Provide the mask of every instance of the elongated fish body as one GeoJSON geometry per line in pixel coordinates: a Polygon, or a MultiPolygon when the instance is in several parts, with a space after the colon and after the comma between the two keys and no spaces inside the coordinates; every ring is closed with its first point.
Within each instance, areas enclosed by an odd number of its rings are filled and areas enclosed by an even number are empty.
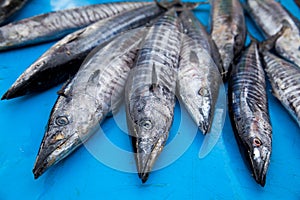
{"type": "Polygon", "coordinates": [[[207,33],[205,28],[201,23],[194,15],[191,11],[184,10],[184,11],[180,13],[180,18],[182,22],[183,26],[183,30],[186,35],[192,39],[206,50],[207,50],[213,59],[219,70],[222,75],[224,72],[222,61],[217,47],[213,40],[211,38],[209,34],[207,33]]]}
{"type": "Polygon", "coordinates": [[[180,16],[185,34],[183,38],[178,71],[177,86],[177,94],[191,116],[198,126],[202,133],[206,134],[210,129],[213,117],[214,109],[218,95],[219,87],[222,80],[220,73],[217,66],[211,56],[211,49],[208,41],[199,33],[198,24],[195,20],[197,20],[190,11],[183,11],[180,16]]]}
{"type": "Polygon", "coordinates": [[[299,23],[297,19],[293,16],[277,2],[273,0],[247,0],[247,9],[250,14],[263,33],[266,38],[268,38],[274,35],[284,26],[287,26],[283,34],[277,40],[275,44],[275,49],[279,55],[300,67],[300,32],[299,23]]]}
{"type": "Polygon", "coordinates": [[[128,129],[132,137],[132,143],[137,164],[138,174],[144,184],[148,178],[148,176],[157,158],[160,154],[167,140],[173,119],[175,102],[176,77],[181,43],[181,35],[180,31],[181,27],[178,18],[174,9],[171,9],[160,18],[153,26],[151,26],[140,49],[135,67],[131,70],[126,87],[125,97],[126,107],[126,114],[128,129]]]}
{"type": "Polygon", "coordinates": [[[264,52],[263,54],[265,71],[266,71],[272,86],[272,90],[274,95],[282,104],[291,115],[295,119],[300,127],[300,71],[298,67],[293,64],[282,59],[276,56],[269,52],[264,52]]]}
{"type": "Polygon", "coordinates": [[[42,91],[66,80],[71,76],[75,74],[83,60],[90,51],[98,45],[102,45],[120,33],[127,30],[138,27],[147,23],[151,19],[155,18],[162,13],[162,10],[155,5],[148,5],[121,14],[103,21],[97,22],[85,28],[68,35],[53,46],[47,51],[28,68],[20,76],[1,99],[9,99],[38,91],[42,91]]]}
{"type": "Polygon", "coordinates": [[[0,25],[4,23],[12,16],[22,8],[28,1],[29,0],[2,0],[0,3],[0,25]]]}
{"type": "Polygon", "coordinates": [[[237,63],[233,68],[229,80],[228,90],[229,104],[229,111],[232,125],[241,153],[248,162],[249,164],[256,182],[263,186],[265,185],[266,175],[270,160],[272,139],[272,130],[269,118],[265,79],[264,73],[260,59],[257,44],[257,42],[253,41],[245,51],[237,63]]]}
{"type": "Polygon", "coordinates": [[[39,15],[28,18],[15,22],[8,24],[5,26],[0,27],[0,50],[5,50],[22,46],[30,45],[49,41],[60,38],[70,33],[93,23],[97,21],[101,20],[117,15],[126,11],[141,7],[145,5],[150,4],[145,2],[136,2],[132,3],[126,2],[119,3],[115,3],[99,4],[87,6],[79,7],[71,9],[57,11],[39,15]]]}
{"type": "Polygon", "coordinates": [[[40,147],[33,171],[35,178],[37,178],[46,170],[51,166],[55,164],[67,156],[76,149],[94,133],[99,128],[99,124],[112,110],[116,110],[121,99],[123,99],[125,84],[128,75],[137,54],[139,44],[146,33],[144,29],[139,28],[123,34],[118,37],[102,49],[96,48],[87,58],[76,75],[72,80],[61,92],[52,110],[45,134],[40,147]]]}
{"type": "Polygon", "coordinates": [[[242,7],[239,0],[212,0],[212,9],[211,13],[212,17],[211,16],[212,21],[211,34],[212,38],[217,46],[223,63],[223,67],[225,71],[225,77],[227,77],[228,71],[234,60],[240,53],[244,46],[246,34],[245,20],[242,7]]]}

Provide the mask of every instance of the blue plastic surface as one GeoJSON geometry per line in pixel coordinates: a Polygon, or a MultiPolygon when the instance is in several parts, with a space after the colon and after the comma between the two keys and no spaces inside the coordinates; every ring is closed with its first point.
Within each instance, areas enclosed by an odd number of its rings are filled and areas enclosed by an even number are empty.
{"type": "MultiPolygon", "coordinates": [[[[127,134],[116,125],[125,126],[124,110],[121,109],[120,119],[117,124],[112,117],[108,119],[102,125],[105,134],[99,132],[89,140],[85,147],[80,148],[66,159],[50,169],[36,181],[33,177],[32,169],[51,109],[57,97],[58,86],[42,93],[0,102],[0,199],[88,199],[92,198],[129,199],[181,199],[185,198],[194,199],[300,199],[300,130],[297,124],[268,90],[270,112],[273,129],[273,150],[265,188],[261,188],[253,179],[250,172],[241,157],[232,130],[228,115],[226,119],[222,134],[213,150],[203,160],[197,156],[204,137],[200,132],[193,138],[195,127],[185,111],[181,111],[177,105],[175,118],[170,137],[169,143],[178,136],[185,135],[178,143],[182,155],[168,166],[155,171],[151,174],[146,184],[142,184],[136,173],[123,171],[136,171],[133,156],[129,158],[118,153],[122,150],[126,152],[131,151],[131,144],[127,134]],[[101,150],[99,154],[102,159],[110,160],[117,166],[124,170],[119,170],[106,165],[90,153],[90,148],[101,150]],[[185,130],[179,132],[178,128],[181,122],[186,122],[185,130]],[[117,152],[110,149],[109,144],[113,144],[120,148],[117,152]],[[104,138],[111,142],[105,145],[100,142],[104,138]]],[[[54,43],[49,43],[41,45],[34,46],[0,53],[0,94],[3,94],[20,74],[36,59],[54,43]]],[[[95,0],[31,0],[15,18],[15,20],[50,11],[90,4],[104,2],[95,0]]],[[[204,25],[208,24],[209,6],[204,6],[195,13],[204,25]]],[[[299,19],[300,13],[299,9],[292,0],[281,1],[299,19]]],[[[178,150],[175,148],[173,156],[171,149],[168,155],[162,154],[158,161],[162,162],[175,155],[178,150]]],[[[261,39],[259,32],[254,28],[253,24],[248,22],[251,33],[256,37],[261,39]]]]}

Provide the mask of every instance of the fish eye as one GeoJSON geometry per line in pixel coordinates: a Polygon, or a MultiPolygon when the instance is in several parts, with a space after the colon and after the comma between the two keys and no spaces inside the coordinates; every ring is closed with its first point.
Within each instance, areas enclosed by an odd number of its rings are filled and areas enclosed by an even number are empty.
{"type": "Polygon", "coordinates": [[[152,128],[152,122],[151,121],[147,119],[148,120],[145,120],[141,121],[141,125],[144,129],[149,130],[152,128]]]}
{"type": "Polygon", "coordinates": [[[198,92],[199,95],[203,96],[207,96],[209,92],[208,91],[205,87],[201,87],[198,92]]]}
{"type": "Polygon", "coordinates": [[[58,116],[55,121],[56,124],[60,126],[63,126],[68,124],[69,122],[67,117],[65,116],[58,116]]]}
{"type": "Polygon", "coordinates": [[[260,139],[256,138],[253,139],[253,144],[257,147],[261,146],[262,143],[260,139]]]}

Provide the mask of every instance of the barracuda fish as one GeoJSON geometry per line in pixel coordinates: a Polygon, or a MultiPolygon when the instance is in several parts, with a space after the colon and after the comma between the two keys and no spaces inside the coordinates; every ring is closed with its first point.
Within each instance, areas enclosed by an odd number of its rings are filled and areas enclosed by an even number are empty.
{"type": "Polygon", "coordinates": [[[102,49],[96,48],[87,58],[74,78],[61,92],[52,110],[45,135],[42,141],[33,171],[36,179],[50,167],[63,159],[76,149],[92,135],[99,127],[99,123],[113,110],[117,110],[124,93],[125,83],[138,51],[139,44],[146,33],[146,29],[139,28],[123,34],[118,37],[102,49]]]}
{"type": "Polygon", "coordinates": [[[183,25],[183,29],[186,34],[183,39],[177,79],[177,95],[184,104],[191,116],[198,126],[202,133],[206,134],[210,129],[213,117],[214,109],[218,94],[220,84],[222,81],[218,68],[211,57],[211,49],[209,41],[203,36],[204,35],[203,29],[199,29],[199,23],[191,11],[185,10],[179,15],[183,25]]]}
{"type": "Polygon", "coordinates": [[[287,27],[281,37],[278,38],[275,44],[275,48],[278,54],[284,58],[300,67],[300,36],[299,21],[293,16],[277,2],[273,0],[247,0],[246,8],[249,13],[252,17],[263,33],[267,39],[272,36],[276,34],[283,26],[287,27]]]}
{"type": "Polygon", "coordinates": [[[20,76],[3,96],[2,99],[9,99],[35,92],[44,90],[49,88],[68,79],[68,78],[76,73],[83,60],[90,51],[97,46],[104,44],[121,32],[144,25],[150,20],[162,14],[163,10],[155,5],[148,5],[121,14],[102,21],[97,22],[85,28],[68,35],[53,46],[47,51],[28,68],[20,76]]]}
{"type": "Polygon", "coordinates": [[[4,24],[7,20],[22,8],[28,1],[29,0],[2,0],[0,3],[0,25],[4,24]]]}
{"type": "Polygon", "coordinates": [[[228,72],[234,60],[240,53],[244,46],[245,41],[246,33],[245,21],[242,7],[239,0],[211,0],[211,5],[212,9],[211,13],[212,17],[211,16],[212,21],[211,34],[212,38],[217,46],[223,63],[223,67],[225,71],[225,77],[227,77],[228,72]]]}
{"type": "Polygon", "coordinates": [[[125,97],[126,107],[126,114],[128,129],[132,137],[132,143],[135,154],[135,158],[137,163],[138,174],[144,184],[147,180],[149,175],[156,160],[160,154],[166,142],[173,120],[175,101],[176,77],[181,41],[181,27],[178,18],[174,9],[171,9],[151,27],[139,52],[135,68],[131,70],[126,87],[125,97]]]}
{"type": "Polygon", "coordinates": [[[151,3],[143,2],[136,2],[132,3],[126,2],[116,3],[99,4],[87,6],[80,7],[43,14],[28,18],[15,22],[9,24],[0,28],[0,50],[5,50],[23,46],[25,46],[45,42],[60,38],[72,32],[84,27],[97,21],[105,19],[111,17],[129,10],[144,6],[151,3]]]}
{"type": "Polygon", "coordinates": [[[266,92],[266,88],[264,72],[261,63],[258,49],[258,45],[256,41],[252,41],[249,47],[245,51],[239,60],[236,66],[233,67],[229,80],[228,90],[229,102],[229,111],[232,125],[241,153],[248,162],[250,166],[256,182],[263,186],[265,185],[266,179],[266,175],[270,160],[272,140],[272,130],[269,117],[268,106],[266,92]]]}
{"type": "Polygon", "coordinates": [[[298,67],[293,64],[282,59],[276,56],[269,52],[263,52],[264,66],[272,86],[273,95],[277,98],[291,115],[295,119],[300,127],[300,71],[298,67]]]}

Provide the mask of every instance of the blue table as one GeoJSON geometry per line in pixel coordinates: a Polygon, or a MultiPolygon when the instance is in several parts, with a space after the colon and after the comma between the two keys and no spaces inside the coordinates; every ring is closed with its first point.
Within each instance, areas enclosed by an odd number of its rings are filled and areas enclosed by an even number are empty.
{"type": "MultiPolygon", "coordinates": [[[[123,107],[118,115],[105,121],[102,126],[102,130],[89,140],[85,146],[80,148],[66,159],[50,169],[36,181],[33,177],[32,169],[51,109],[57,97],[59,86],[38,94],[0,102],[0,199],[86,199],[90,198],[133,199],[181,199],[185,198],[196,199],[300,199],[300,128],[276,99],[272,95],[268,84],[268,91],[271,120],[273,127],[273,148],[266,186],[263,188],[256,184],[240,155],[231,127],[228,115],[227,115],[221,136],[210,153],[203,158],[199,158],[198,153],[204,139],[203,135],[198,131],[184,109],[180,109],[179,103],[176,107],[175,118],[166,149],[162,154],[157,162],[156,169],[150,176],[146,184],[142,184],[135,172],[135,163],[131,151],[130,141],[126,131],[126,126],[123,107]]],[[[48,43],[40,45],[0,53],[0,94],[4,93],[19,75],[34,61],[54,43],[48,43]]],[[[16,20],[49,11],[102,2],[101,0],[31,0],[15,18],[16,20]]],[[[201,21],[206,25],[208,24],[209,6],[203,6],[195,12],[201,21]]],[[[300,19],[300,12],[292,0],[286,0],[281,2],[300,19]]],[[[252,34],[259,39],[263,38],[248,20],[248,25],[252,34]]]]}

